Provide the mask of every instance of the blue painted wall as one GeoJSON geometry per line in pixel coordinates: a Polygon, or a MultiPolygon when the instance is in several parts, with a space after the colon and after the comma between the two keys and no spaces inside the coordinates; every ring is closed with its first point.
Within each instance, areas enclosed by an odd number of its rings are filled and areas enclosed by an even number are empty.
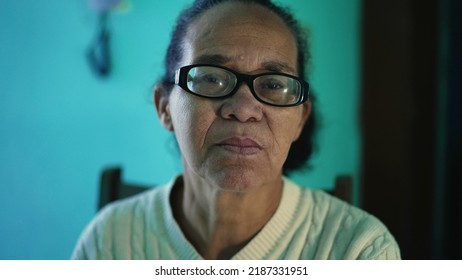
{"type": "MultiPolygon", "coordinates": [[[[96,16],[87,6],[85,1],[44,1],[23,0],[19,1],[3,1],[0,10],[0,252],[0,259],[68,259],[80,232],[96,212],[98,177],[102,167],[115,164],[124,165],[126,179],[147,183],[164,182],[181,170],[181,165],[169,140],[169,135],[159,125],[151,99],[151,87],[161,73],[162,62],[172,25],[179,9],[191,1],[131,1],[131,8],[111,15],[110,24],[112,32],[113,74],[106,79],[99,79],[91,72],[84,57],[85,51],[95,34],[96,16]]],[[[282,2],[291,6],[301,20],[312,29],[312,44],[314,59],[312,82],[318,92],[320,110],[323,117],[323,128],[319,136],[321,149],[313,160],[314,169],[309,174],[295,174],[294,179],[303,184],[318,187],[332,186],[335,173],[349,173],[359,178],[360,140],[358,129],[359,59],[359,0],[344,1],[340,0],[319,1],[287,0],[282,2]]]]}

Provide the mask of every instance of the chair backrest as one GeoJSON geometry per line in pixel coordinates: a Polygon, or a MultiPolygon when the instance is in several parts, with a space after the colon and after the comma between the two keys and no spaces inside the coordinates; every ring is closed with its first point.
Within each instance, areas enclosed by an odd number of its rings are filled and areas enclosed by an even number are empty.
{"type": "MultiPolygon", "coordinates": [[[[128,183],[124,182],[122,168],[118,167],[111,167],[103,170],[100,179],[99,209],[100,209],[107,204],[113,201],[131,196],[145,191],[152,187],[141,185],[128,183]]],[[[335,180],[335,185],[332,191],[327,191],[340,199],[352,204],[352,177],[347,175],[338,175],[335,180]]]]}
{"type": "Polygon", "coordinates": [[[128,183],[123,181],[123,175],[122,168],[118,167],[111,167],[103,170],[101,174],[100,181],[100,188],[99,203],[98,208],[100,209],[109,203],[119,199],[126,198],[145,191],[150,188],[149,186],[133,184],[128,183]]]}

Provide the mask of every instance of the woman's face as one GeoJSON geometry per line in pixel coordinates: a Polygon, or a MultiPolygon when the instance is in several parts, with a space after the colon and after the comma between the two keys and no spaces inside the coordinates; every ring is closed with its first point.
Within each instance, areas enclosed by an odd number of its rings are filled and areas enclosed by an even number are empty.
{"type": "MultiPolygon", "coordinates": [[[[310,103],[294,107],[276,107],[264,104],[255,99],[247,85],[244,82],[232,97],[215,100],[194,96],[175,86],[163,106],[157,106],[163,125],[175,133],[182,154],[185,176],[194,176],[223,189],[235,191],[248,191],[256,187],[271,183],[280,182],[282,167],[286,159],[291,143],[297,139],[310,112],[310,103]]],[[[191,24],[184,39],[183,59],[179,67],[201,63],[221,65],[242,73],[253,74],[268,72],[280,72],[297,75],[297,47],[293,36],[282,21],[268,10],[258,5],[228,2],[217,6],[207,11],[191,24]]]]}

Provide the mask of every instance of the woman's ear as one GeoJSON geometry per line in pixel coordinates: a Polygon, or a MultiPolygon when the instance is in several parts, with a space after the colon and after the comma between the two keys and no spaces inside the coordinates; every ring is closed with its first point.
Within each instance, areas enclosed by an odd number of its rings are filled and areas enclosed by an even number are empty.
{"type": "Polygon", "coordinates": [[[163,127],[170,131],[174,131],[172,120],[170,112],[169,101],[169,95],[168,93],[162,85],[158,84],[157,84],[154,89],[154,102],[157,112],[160,121],[163,127]]]}
{"type": "Polygon", "coordinates": [[[303,125],[301,126],[305,126],[304,125],[310,116],[311,114],[312,108],[312,104],[310,100],[307,101],[307,102],[303,104],[303,114],[302,119],[303,125]]]}
{"type": "Polygon", "coordinates": [[[310,100],[309,100],[303,104],[301,120],[300,121],[298,131],[294,140],[295,141],[299,138],[302,131],[311,114],[312,107],[311,109],[312,104],[310,100]]]}

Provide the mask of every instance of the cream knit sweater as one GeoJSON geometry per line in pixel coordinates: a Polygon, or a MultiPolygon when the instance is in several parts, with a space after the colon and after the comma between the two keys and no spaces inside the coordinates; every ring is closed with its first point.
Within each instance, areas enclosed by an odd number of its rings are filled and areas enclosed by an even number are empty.
{"type": "MultiPolygon", "coordinates": [[[[379,220],[363,211],[327,194],[322,191],[299,187],[288,179],[284,179],[284,188],[281,202],[275,214],[261,231],[240,251],[232,258],[237,260],[250,259],[400,259],[400,251],[394,238],[379,220]]],[[[104,208],[88,226],[82,235],[73,253],[72,259],[203,259],[184,236],[173,216],[169,198],[174,181],[166,185],[125,200],[114,203],[104,208]]]]}

